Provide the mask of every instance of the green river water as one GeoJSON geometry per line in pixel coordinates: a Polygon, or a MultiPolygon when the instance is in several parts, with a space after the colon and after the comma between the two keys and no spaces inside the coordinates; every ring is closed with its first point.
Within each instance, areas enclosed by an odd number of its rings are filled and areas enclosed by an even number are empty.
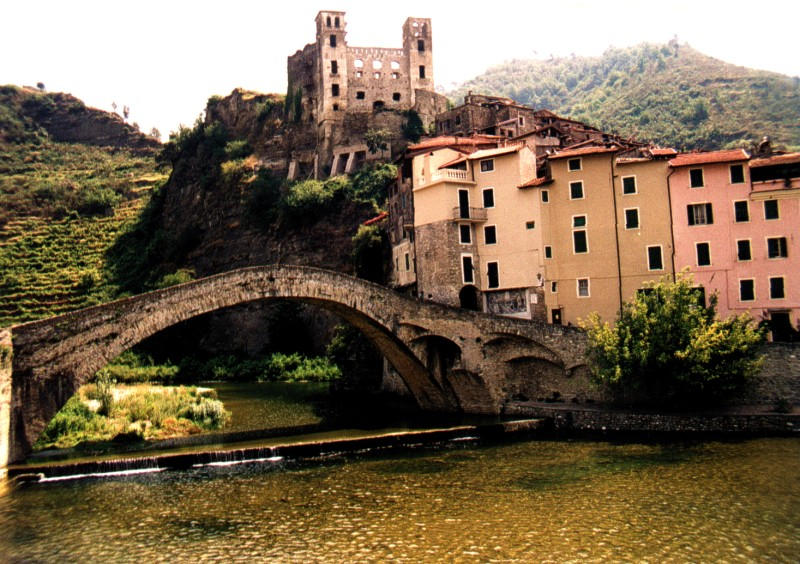
{"type": "MultiPolygon", "coordinates": [[[[797,562],[800,558],[800,437],[727,442],[615,443],[574,440],[540,440],[484,445],[466,441],[402,452],[380,451],[301,462],[282,460],[113,477],[39,483],[7,488],[0,496],[0,562],[193,562],[207,560],[303,562],[399,561],[404,562],[797,562]]],[[[302,389],[274,393],[272,408],[247,400],[255,391],[235,388],[219,390],[234,411],[233,423],[237,429],[250,429],[264,420],[258,411],[273,413],[274,426],[315,423],[320,420],[302,389]]]]}

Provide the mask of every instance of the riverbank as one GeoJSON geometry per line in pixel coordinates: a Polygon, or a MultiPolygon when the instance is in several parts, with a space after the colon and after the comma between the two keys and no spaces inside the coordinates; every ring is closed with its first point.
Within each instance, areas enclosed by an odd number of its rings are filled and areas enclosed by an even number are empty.
{"type": "Polygon", "coordinates": [[[706,434],[717,435],[739,435],[764,436],[800,435],[800,410],[794,409],[787,413],[778,413],[772,410],[772,406],[740,406],[695,412],[669,412],[616,408],[605,405],[584,405],[538,402],[517,402],[506,405],[504,414],[511,417],[533,417],[548,420],[550,430],[561,433],[597,434],[640,433],[663,435],[675,434],[698,435],[706,434]]]}

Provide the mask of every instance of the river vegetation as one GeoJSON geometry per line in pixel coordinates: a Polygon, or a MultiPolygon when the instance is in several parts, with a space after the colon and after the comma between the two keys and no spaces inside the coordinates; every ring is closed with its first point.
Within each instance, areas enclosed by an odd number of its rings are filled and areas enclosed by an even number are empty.
{"type": "Polygon", "coordinates": [[[73,447],[81,443],[107,441],[125,442],[176,437],[222,428],[230,416],[221,402],[216,399],[216,391],[207,388],[140,385],[133,386],[116,385],[105,377],[98,377],[95,382],[84,386],[72,397],[50,422],[35,444],[34,450],[73,447]]]}
{"type": "Polygon", "coordinates": [[[515,60],[493,67],[449,93],[450,98],[460,104],[467,91],[510,97],[520,103],[582,121],[604,130],[681,149],[716,149],[732,147],[749,147],[766,135],[770,135],[774,144],[781,144],[792,150],[800,150],[800,129],[797,118],[800,105],[800,78],[735,66],[707,56],[673,39],[666,45],[646,44],[624,48],[610,48],[600,57],[570,57],[545,60],[515,60]]]}
{"type": "Polygon", "coordinates": [[[588,355],[596,382],[608,388],[619,401],[653,404],[664,408],[715,404],[742,392],[750,379],[758,370],[763,362],[760,350],[766,334],[747,313],[721,320],[716,318],[716,294],[710,297],[708,306],[701,304],[689,274],[683,273],[674,282],[667,278],[651,285],[624,304],[615,324],[603,322],[597,314],[591,314],[584,325],[589,337],[588,355]]]}

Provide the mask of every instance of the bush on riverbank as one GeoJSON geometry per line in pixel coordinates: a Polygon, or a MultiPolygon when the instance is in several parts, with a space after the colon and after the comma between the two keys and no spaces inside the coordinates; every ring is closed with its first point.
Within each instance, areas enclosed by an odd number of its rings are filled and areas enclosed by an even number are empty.
{"type": "Polygon", "coordinates": [[[104,400],[107,392],[104,382],[83,386],[65,405],[50,422],[34,446],[35,451],[53,447],[68,448],[87,441],[107,441],[123,436],[128,440],[132,436],[142,439],[160,439],[198,433],[202,431],[222,428],[230,417],[213,390],[190,387],[164,387],[144,385],[130,386],[117,386],[111,390],[111,400],[106,406],[104,400]]]}
{"type": "Polygon", "coordinates": [[[747,314],[716,320],[716,295],[710,296],[708,308],[700,303],[690,275],[679,275],[675,282],[665,279],[652,285],[624,305],[615,325],[601,321],[598,315],[592,313],[584,325],[588,332],[589,344],[587,351],[595,381],[609,389],[617,399],[627,402],[646,403],[668,407],[681,407],[700,404],[713,404],[742,392],[749,378],[757,372],[762,362],[760,349],[766,335],[747,314]]]}

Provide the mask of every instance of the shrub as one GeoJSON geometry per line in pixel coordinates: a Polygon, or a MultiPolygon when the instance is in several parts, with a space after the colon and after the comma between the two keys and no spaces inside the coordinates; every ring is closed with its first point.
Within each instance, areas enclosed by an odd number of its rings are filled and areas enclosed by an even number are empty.
{"type": "Polygon", "coordinates": [[[346,177],[333,177],[325,181],[311,179],[298,182],[290,187],[284,201],[286,211],[294,218],[315,219],[323,214],[334,200],[343,193],[349,182],[346,177]]]}
{"type": "Polygon", "coordinates": [[[194,280],[195,273],[193,269],[179,269],[176,271],[163,276],[153,285],[157,289],[164,288],[188,282],[194,280]]]}
{"type": "Polygon", "coordinates": [[[758,370],[762,362],[759,352],[765,333],[757,327],[751,317],[745,314],[721,320],[716,320],[716,296],[711,296],[709,308],[699,303],[689,275],[679,275],[674,283],[666,279],[652,285],[625,304],[614,326],[600,320],[598,314],[592,314],[584,325],[588,332],[589,343],[587,352],[595,381],[607,387],[618,399],[678,407],[705,402],[716,402],[742,391],[747,379],[758,370]]]}
{"type": "Polygon", "coordinates": [[[422,121],[416,111],[412,109],[404,113],[407,119],[402,128],[403,134],[405,138],[412,142],[416,142],[419,141],[420,137],[425,134],[425,129],[422,121]]]}
{"type": "Polygon", "coordinates": [[[364,166],[353,175],[351,181],[351,191],[353,199],[360,202],[372,202],[376,207],[382,205],[385,201],[387,197],[387,186],[397,179],[397,167],[389,163],[377,163],[364,166]]]}
{"type": "Polygon", "coordinates": [[[353,245],[352,257],[355,270],[357,276],[377,283],[383,283],[385,277],[384,266],[389,253],[388,239],[385,233],[376,225],[360,225],[352,239],[353,245]]]}

